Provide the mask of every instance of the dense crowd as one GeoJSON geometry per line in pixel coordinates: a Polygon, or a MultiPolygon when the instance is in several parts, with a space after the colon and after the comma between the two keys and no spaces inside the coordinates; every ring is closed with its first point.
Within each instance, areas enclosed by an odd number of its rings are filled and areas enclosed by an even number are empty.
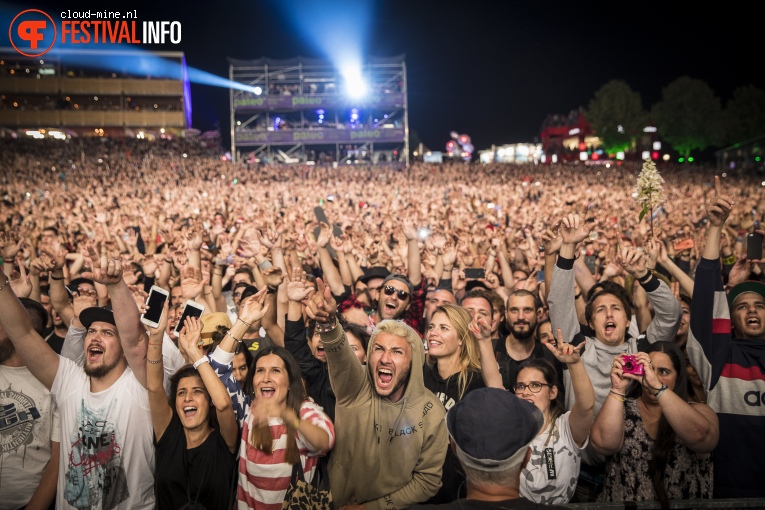
{"type": "Polygon", "coordinates": [[[98,138],[64,141],[0,139],[1,253],[0,299],[0,508],[148,508],[281,508],[301,478],[330,494],[337,509],[431,507],[498,508],[512,499],[522,509],[579,502],[659,500],[762,497],[765,404],[765,288],[760,261],[747,258],[747,234],[756,233],[765,207],[761,177],[727,174],[711,167],[660,164],[664,200],[641,213],[636,186],[641,162],[600,165],[413,164],[405,169],[365,166],[250,165],[222,161],[216,151],[192,139],[118,140],[98,138]],[[143,320],[150,292],[169,295],[155,321],[143,320]],[[181,318],[197,305],[202,316],[181,318]]]}

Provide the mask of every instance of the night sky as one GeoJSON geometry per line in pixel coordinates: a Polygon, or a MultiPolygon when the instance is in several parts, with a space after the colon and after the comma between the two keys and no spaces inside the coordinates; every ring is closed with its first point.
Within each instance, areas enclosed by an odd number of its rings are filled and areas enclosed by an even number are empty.
{"type": "MultiPolygon", "coordinates": [[[[743,2],[719,3],[709,10],[696,3],[693,10],[667,2],[547,2],[391,0],[371,0],[372,18],[363,45],[365,55],[386,56],[405,54],[408,71],[410,127],[430,149],[442,150],[451,130],[471,135],[477,151],[495,144],[535,141],[545,116],[587,106],[597,90],[611,79],[621,79],[641,95],[644,108],[659,100],[662,88],[677,78],[685,75],[708,82],[724,106],[736,87],[750,84],[765,89],[761,19],[743,2]]],[[[149,48],[185,52],[188,65],[224,77],[228,76],[228,58],[289,58],[299,55],[323,58],[323,54],[275,5],[276,1],[287,4],[292,0],[253,1],[162,2],[145,0],[98,2],[56,1],[1,3],[4,27],[9,25],[5,15],[28,8],[51,9],[137,9],[139,20],[181,21],[184,36],[180,45],[153,46],[149,48]]],[[[229,131],[228,90],[204,85],[192,85],[193,127],[205,131],[219,125],[225,137],[229,131]]],[[[325,23],[327,32],[334,30],[331,21],[325,23]]]]}

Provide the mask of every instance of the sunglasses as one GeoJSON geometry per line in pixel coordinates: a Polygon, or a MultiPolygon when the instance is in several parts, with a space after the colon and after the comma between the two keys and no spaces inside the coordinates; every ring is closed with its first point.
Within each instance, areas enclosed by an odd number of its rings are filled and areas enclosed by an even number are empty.
{"type": "Polygon", "coordinates": [[[547,386],[552,386],[550,385],[534,381],[528,384],[520,383],[513,386],[513,390],[516,394],[521,393],[528,388],[530,392],[535,393],[539,393],[542,387],[547,386]]]}
{"type": "Polygon", "coordinates": [[[390,296],[396,293],[399,299],[402,300],[408,299],[410,295],[409,292],[397,289],[391,286],[385,286],[383,290],[386,295],[390,296]]]}

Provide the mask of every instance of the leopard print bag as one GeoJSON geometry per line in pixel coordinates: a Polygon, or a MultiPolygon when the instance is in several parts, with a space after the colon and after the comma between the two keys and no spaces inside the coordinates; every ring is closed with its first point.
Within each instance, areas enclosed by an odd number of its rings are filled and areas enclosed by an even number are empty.
{"type": "Polygon", "coordinates": [[[305,480],[301,462],[294,463],[291,481],[286,493],[284,501],[282,505],[282,510],[334,510],[331,491],[328,482],[328,477],[324,469],[325,465],[325,459],[321,458],[315,472],[314,480],[314,484],[307,483],[305,480]]]}

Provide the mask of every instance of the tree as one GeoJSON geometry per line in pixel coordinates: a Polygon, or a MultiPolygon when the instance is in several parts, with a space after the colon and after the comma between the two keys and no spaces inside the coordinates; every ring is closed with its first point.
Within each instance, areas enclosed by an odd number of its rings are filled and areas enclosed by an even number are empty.
{"type": "Polygon", "coordinates": [[[590,102],[586,114],[586,119],[600,139],[605,150],[610,154],[630,149],[641,134],[645,123],[646,115],[643,109],[640,95],[629,87],[627,83],[621,80],[612,80],[601,87],[590,102]]]}
{"type": "Polygon", "coordinates": [[[684,76],[667,85],[662,91],[662,99],[654,105],[651,111],[652,118],[662,139],[669,143],[681,156],[688,157],[694,149],[702,151],[708,147],[720,144],[722,131],[720,127],[722,120],[722,109],[720,100],[705,81],[684,76]]]}
{"type": "Polygon", "coordinates": [[[765,135],[765,91],[752,85],[737,87],[723,112],[723,125],[725,129],[726,144],[738,143],[765,135]]]}

